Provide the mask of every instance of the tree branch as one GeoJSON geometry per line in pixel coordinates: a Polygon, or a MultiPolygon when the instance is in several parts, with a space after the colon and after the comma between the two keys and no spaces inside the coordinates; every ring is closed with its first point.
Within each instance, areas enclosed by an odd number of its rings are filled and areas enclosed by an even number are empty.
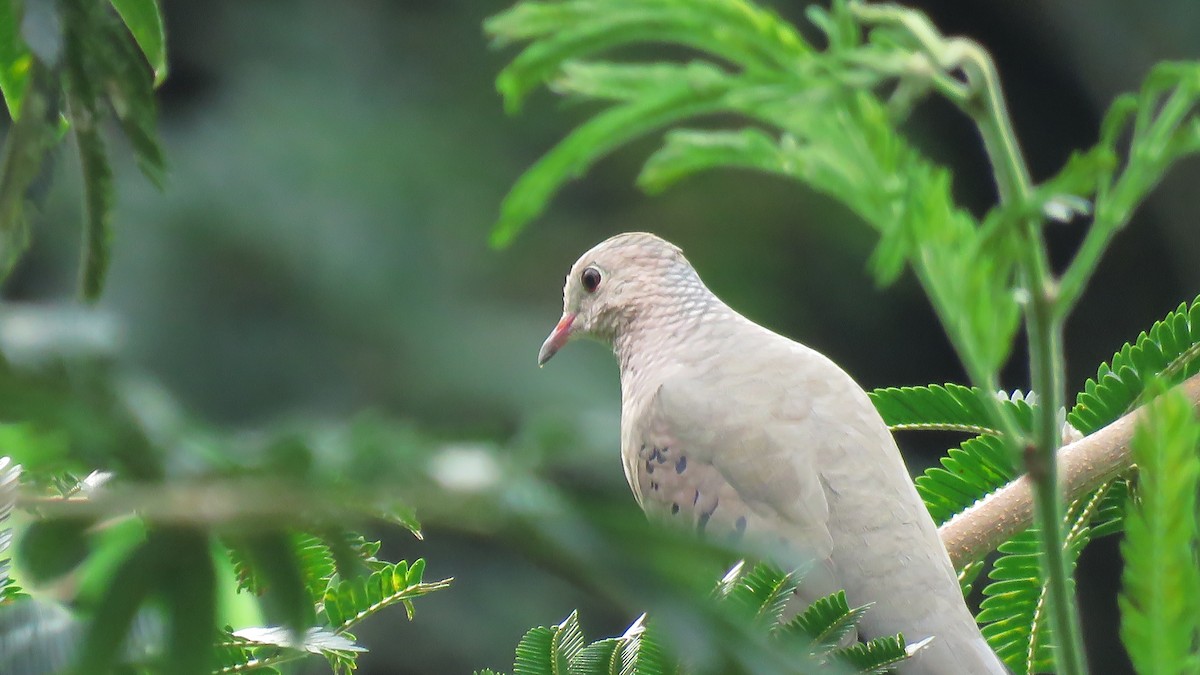
{"type": "MultiPolygon", "coordinates": [[[[1034,512],[1032,486],[1028,476],[1021,476],[948,521],[938,531],[956,569],[983,558],[1000,544],[1031,526],[1034,512]]],[[[1129,442],[1143,413],[1143,405],[1089,436],[1061,448],[1057,456],[1063,493],[1068,503],[1127,472],[1131,465],[1129,442]]],[[[1196,407],[1200,409],[1200,375],[1195,375],[1178,386],[1196,407]]]]}

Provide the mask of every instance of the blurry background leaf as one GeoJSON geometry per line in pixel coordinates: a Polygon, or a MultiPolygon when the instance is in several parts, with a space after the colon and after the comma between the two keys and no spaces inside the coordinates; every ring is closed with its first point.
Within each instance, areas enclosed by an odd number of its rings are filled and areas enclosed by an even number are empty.
{"type": "Polygon", "coordinates": [[[18,3],[10,0],[0,4],[0,93],[2,93],[11,119],[18,119],[31,64],[31,56],[20,35],[20,19],[18,3]]]}
{"type": "Polygon", "coordinates": [[[33,522],[19,539],[18,560],[24,572],[32,582],[45,582],[66,574],[82,562],[88,551],[86,536],[86,530],[90,523],[81,521],[54,520],[33,522]]]}
{"type": "Polygon", "coordinates": [[[167,54],[164,28],[157,0],[111,0],[112,4],[134,37],[154,72],[154,86],[162,85],[167,73],[167,54]]]}

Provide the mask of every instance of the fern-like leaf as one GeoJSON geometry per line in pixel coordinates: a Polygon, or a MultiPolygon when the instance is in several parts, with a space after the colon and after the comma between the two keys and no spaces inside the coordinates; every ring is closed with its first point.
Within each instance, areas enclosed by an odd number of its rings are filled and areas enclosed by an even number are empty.
{"type": "Polygon", "coordinates": [[[418,559],[410,566],[404,561],[386,565],[369,576],[342,580],[335,585],[331,584],[324,594],[321,609],[328,624],[334,633],[343,633],[366,618],[392,605],[401,604],[405,607],[410,619],[413,613],[412,600],[428,593],[448,587],[453,579],[446,579],[427,583],[422,580],[425,564],[424,559],[418,559]]]}
{"type": "Polygon", "coordinates": [[[875,639],[865,643],[858,643],[834,652],[834,657],[838,660],[849,664],[853,667],[855,672],[865,675],[871,675],[888,673],[898,664],[910,657],[903,636],[898,634],[894,636],[887,636],[875,639]]]}
{"type": "MultiPolygon", "coordinates": [[[[987,433],[997,434],[990,423],[984,397],[995,396],[976,387],[968,387],[953,384],[912,387],[886,388],[873,390],[869,395],[877,410],[892,430],[934,430],[959,431],[975,435],[987,433]]],[[[1030,406],[1022,397],[1006,397],[1006,405],[1011,405],[1014,413],[1023,424],[1029,424],[1030,406]]]]}
{"type": "Polygon", "coordinates": [[[854,608],[849,607],[844,591],[839,591],[831,595],[817,600],[788,624],[787,629],[799,629],[813,641],[813,652],[817,654],[828,651],[838,646],[844,638],[855,630],[857,623],[868,610],[869,606],[854,608]]]}
{"type": "Polygon", "coordinates": [[[12,529],[5,526],[15,505],[21,472],[21,465],[13,463],[11,457],[0,457],[0,606],[26,596],[9,575],[10,562],[8,553],[12,540],[12,529]]]}
{"type": "Polygon", "coordinates": [[[1086,435],[1092,433],[1116,420],[1144,400],[1147,382],[1156,380],[1165,384],[1175,384],[1200,371],[1200,296],[1189,305],[1185,303],[1152,326],[1150,330],[1139,335],[1133,344],[1126,343],[1109,362],[1099,366],[1095,377],[1087,381],[1068,417],[1070,423],[1086,435]]]}
{"type": "MultiPolygon", "coordinates": [[[[870,393],[870,397],[887,424],[894,430],[931,430],[961,432],[974,435],[958,447],[950,449],[938,467],[933,467],[916,479],[917,489],[934,519],[939,525],[965,510],[977,501],[1011,481],[1016,475],[1007,450],[990,423],[984,397],[997,395],[976,388],[948,384],[928,386],[878,389],[870,393]]],[[[1003,405],[1009,409],[1019,425],[1027,429],[1032,425],[1033,407],[1024,395],[1003,396],[1003,405]]]]}
{"type": "Polygon", "coordinates": [[[1197,455],[1200,429],[1189,401],[1177,392],[1169,392],[1152,403],[1150,414],[1140,423],[1132,442],[1133,457],[1138,467],[1137,499],[1130,507],[1122,551],[1125,562],[1121,608],[1121,636],[1138,673],[1180,673],[1195,670],[1195,657],[1191,652],[1196,643],[1200,608],[1200,570],[1196,556],[1198,537],[1196,507],[1200,459],[1197,455]]]}
{"type": "Polygon", "coordinates": [[[786,607],[800,583],[801,573],[785,573],[773,566],[763,563],[758,563],[748,571],[740,564],[722,580],[719,591],[723,602],[749,619],[753,625],[769,630],[777,627],[786,607]]]}

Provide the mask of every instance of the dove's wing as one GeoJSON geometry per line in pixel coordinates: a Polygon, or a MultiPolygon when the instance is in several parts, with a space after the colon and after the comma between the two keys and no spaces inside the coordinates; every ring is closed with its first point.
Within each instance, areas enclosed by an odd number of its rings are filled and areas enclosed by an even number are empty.
{"type": "MultiPolygon", "coordinates": [[[[747,543],[771,552],[773,558],[790,565],[814,560],[818,563],[806,576],[802,597],[808,602],[843,588],[832,557],[834,545],[830,530],[830,506],[817,459],[830,451],[825,442],[829,437],[814,396],[825,388],[795,389],[793,377],[761,378],[761,374],[737,367],[740,361],[726,360],[710,369],[680,369],[663,381],[641,409],[624,444],[627,476],[642,508],[653,517],[690,525],[710,538],[747,539],[747,543]]],[[[784,348],[779,356],[788,357],[795,343],[785,342],[772,345],[784,348]]]]}
{"type": "Polygon", "coordinates": [[[682,520],[712,536],[744,536],[773,549],[782,544],[791,557],[775,558],[786,565],[807,559],[819,562],[806,576],[799,593],[806,603],[843,588],[851,604],[874,604],[859,626],[869,638],[901,631],[911,640],[936,637],[902,673],[1000,673],[1004,670],[981,636],[966,608],[952,567],[892,438],[866,394],[844,371],[819,353],[746,322],[735,334],[740,354],[719,345],[710,353],[728,355],[676,363],[642,404],[634,400],[633,420],[623,439],[627,474],[644,510],[660,518],[682,520]]]}

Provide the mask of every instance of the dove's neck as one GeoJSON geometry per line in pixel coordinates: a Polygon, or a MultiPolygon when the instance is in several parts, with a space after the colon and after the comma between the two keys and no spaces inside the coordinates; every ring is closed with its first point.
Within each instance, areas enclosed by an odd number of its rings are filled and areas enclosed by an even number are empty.
{"type": "Polygon", "coordinates": [[[659,294],[639,308],[613,337],[612,344],[620,369],[623,389],[660,380],[668,372],[680,366],[689,367],[702,366],[705,359],[718,357],[722,346],[727,341],[722,338],[741,317],[707,289],[696,277],[693,282],[673,287],[659,294]]]}

